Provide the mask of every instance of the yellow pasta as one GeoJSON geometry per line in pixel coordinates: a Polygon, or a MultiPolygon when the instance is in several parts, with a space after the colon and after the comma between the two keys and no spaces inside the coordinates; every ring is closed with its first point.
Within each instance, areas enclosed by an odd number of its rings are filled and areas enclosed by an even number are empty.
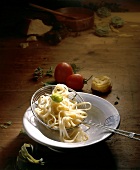
{"type": "Polygon", "coordinates": [[[90,109],[91,109],[91,103],[87,102],[83,102],[79,103],[74,99],[76,98],[70,99],[69,97],[69,93],[68,88],[66,85],[62,84],[57,84],[52,92],[52,94],[45,94],[39,97],[37,106],[35,109],[35,111],[40,119],[51,128],[57,130],[59,130],[60,136],[60,140],[64,142],[79,142],[87,140],[88,138],[87,134],[79,127],[78,126],[87,116],[87,115],[86,111],[90,109]],[[82,109],[78,107],[80,106],[83,105],[87,107],[82,109]]]}

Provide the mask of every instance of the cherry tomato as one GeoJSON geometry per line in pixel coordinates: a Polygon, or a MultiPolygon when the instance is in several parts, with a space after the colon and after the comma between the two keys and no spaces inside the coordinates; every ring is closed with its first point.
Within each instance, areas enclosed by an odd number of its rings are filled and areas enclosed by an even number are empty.
{"type": "Polygon", "coordinates": [[[71,66],[72,65],[67,64],[69,63],[63,62],[61,63],[59,63],[56,67],[54,73],[54,77],[56,82],[59,83],[64,83],[65,85],[67,77],[73,74],[73,70],[71,66]]]}
{"type": "Polygon", "coordinates": [[[80,89],[81,91],[84,85],[84,79],[82,75],[78,74],[73,74],[69,76],[66,80],[66,85],[74,90],[80,91],[80,89]]]}

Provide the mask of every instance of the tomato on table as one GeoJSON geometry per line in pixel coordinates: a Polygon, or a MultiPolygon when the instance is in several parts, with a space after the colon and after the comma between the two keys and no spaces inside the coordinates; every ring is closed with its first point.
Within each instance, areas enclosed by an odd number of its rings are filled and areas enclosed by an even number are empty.
{"type": "Polygon", "coordinates": [[[54,74],[55,81],[58,83],[64,83],[65,85],[67,77],[73,74],[73,70],[70,64],[69,64],[65,62],[62,62],[58,64],[55,69],[54,74]]]}
{"type": "Polygon", "coordinates": [[[67,77],[66,81],[66,85],[70,88],[74,89],[72,90],[77,90],[78,91],[82,90],[82,89],[84,86],[84,79],[82,75],[78,74],[74,74],[70,75],[69,77],[67,77]]]}

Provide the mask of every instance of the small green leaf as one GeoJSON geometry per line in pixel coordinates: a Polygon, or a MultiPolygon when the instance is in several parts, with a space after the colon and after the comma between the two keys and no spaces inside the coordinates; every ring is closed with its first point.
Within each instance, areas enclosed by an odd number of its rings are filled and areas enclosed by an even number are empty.
{"type": "Polygon", "coordinates": [[[7,129],[7,126],[3,125],[5,124],[0,124],[0,128],[5,129],[7,129]]]}
{"type": "Polygon", "coordinates": [[[74,73],[77,73],[80,69],[76,64],[72,63],[70,64],[72,68],[74,73]]]}
{"type": "Polygon", "coordinates": [[[46,72],[46,76],[53,76],[53,68],[51,66],[46,72]]]}
{"type": "Polygon", "coordinates": [[[62,101],[63,101],[63,96],[57,93],[55,93],[49,97],[53,98],[51,99],[54,101],[58,103],[62,101]]]}
{"type": "Polygon", "coordinates": [[[117,105],[118,103],[118,101],[116,101],[115,100],[114,105],[117,105]]]}
{"type": "Polygon", "coordinates": [[[10,121],[5,122],[7,123],[3,123],[8,126],[12,125],[12,122],[10,121]]]}
{"type": "Polygon", "coordinates": [[[39,80],[38,79],[43,77],[43,69],[40,67],[39,67],[35,69],[34,72],[33,76],[35,80],[39,80]]]}
{"type": "Polygon", "coordinates": [[[44,86],[51,85],[56,85],[56,83],[57,82],[53,81],[48,82],[50,81],[44,83],[42,82],[44,86]]]}

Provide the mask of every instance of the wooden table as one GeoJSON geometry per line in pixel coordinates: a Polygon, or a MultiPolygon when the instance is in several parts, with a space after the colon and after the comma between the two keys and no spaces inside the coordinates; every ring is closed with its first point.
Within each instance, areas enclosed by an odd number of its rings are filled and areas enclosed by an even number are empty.
{"type": "MultiPolygon", "coordinates": [[[[46,42],[39,40],[36,42],[29,43],[29,47],[24,49],[19,46],[19,44],[26,41],[26,38],[17,36],[13,37],[3,37],[0,41],[0,124],[2,125],[10,120],[13,123],[6,128],[0,128],[0,170],[13,170],[16,158],[21,147],[25,143],[30,143],[38,146],[45,155],[48,160],[47,169],[59,169],[64,170],[71,169],[75,170],[82,169],[86,170],[90,169],[119,170],[125,169],[130,170],[136,170],[140,169],[140,142],[118,135],[113,135],[106,140],[86,148],[85,150],[79,150],[73,153],[57,153],[43,146],[41,146],[28,137],[26,134],[20,133],[23,127],[22,122],[23,116],[26,110],[30,105],[30,100],[32,95],[38,88],[42,87],[42,81],[45,82],[53,80],[53,78],[45,78],[36,82],[32,80],[34,70],[39,66],[46,70],[52,66],[54,68],[60,62],[64,61],[70,63],[74,63],[82,69],[78,72],[86,78],[99,75],[107,75],[112,79],[113,85],[112,91],[107,95],[101,96],[114,105],[118,110],[121,116],[120,129],[122,129],[135,132],[140,133],[140,61],[140,13],[117,13],[116,15],[124,17],[126,22],[124,26],[119,29],[119,33],[113,32],[107,37],[98,37],[93,34],[94,30],[93,29],[81,32],[78,36],[70,36],[62,40],[58,45],[54,46],[47,45],[46,42]],[[117,106],[114,102],[118,102],[117,106]]],[[[92,93],[91,88],[91,80],[84,86],[83,91],[87,93],[92,93]]]]}

